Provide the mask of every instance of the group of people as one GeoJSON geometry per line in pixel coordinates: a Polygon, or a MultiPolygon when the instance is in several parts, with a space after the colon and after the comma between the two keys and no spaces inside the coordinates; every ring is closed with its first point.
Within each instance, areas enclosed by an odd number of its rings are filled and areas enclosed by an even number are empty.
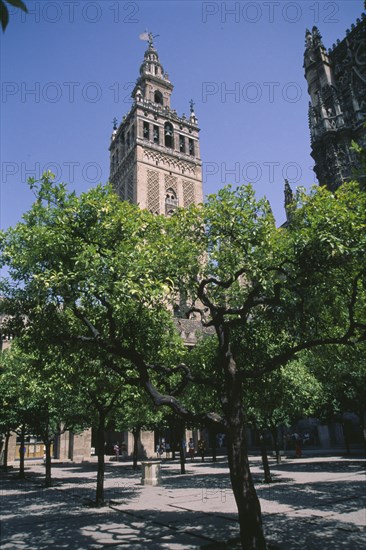
{"type": "MultiPolygon", "coordinates": [[[[169,443],[163,440],[157,444],[156,449],[156,454],[158,459],[161,459],[164,453],[166,453],[166,458],[169,459],[171,450],[169,443]]],[[[196,451],[195,444],[193,438],[190,438],[188,442],[188,455],[192,463],[195,459],[196,451]]],[[[205,441],[201,438],[198,442],[197,447],[198,447],[198,451],[201,457],[202,463],[204,460],[206,449],[205,441]]],[[[183,450],[184,456],[186,456],[187,450],[187,444],[184,439],[181,444],[183,450]]]]}
{"type": "MultiPolygon", "coordinates": [[[[188,454],[192,463],[195,459],[195,455],[196,453],[195,444],[193,438],[190,438],[188,444],[188,454]]],[[[199,453],[201,457],[201,461],[204,462],[205,453],[206,449],[205,441],[201,438],[202,439],[199,439],[197,444],[198,450],[199,453]]]]}
{"type": "Polygon", "coordinates": [[[166,457],[166,459],[169,459],[171,450],[170,445],[169,443],[163,440],[157,445],[156,450],[157,458],[161,459],[164,453],[165,453],[166,457]]]}
{"type": "MultiPolygon", "coordinates": [[[[169,443],[162,440],[156,445],[156,454],[158,459],[161,459],[165,452],[165,458],[169,459],[171,455],[171,448],[169,443]]],[[[123,441],[122,443],[116,442],[113,447],[114,453],[118,462],[120,457],[124,458],[127,451],[127,446],[123,441]]],[[[196,449],[195,444],[193,438],[190,438],[188,442],[188,455],[192,463],[195,459],[196,453],[196,449]]],[[[201,457],[201,461],[204,462],[206,450],[206,446],[205,442],[203,438],[198,440],[197,447],[198,453],[201,457]]],[[[185,457],[187,453],[187,444],[184,439],[181,444],[185,457]]]]}

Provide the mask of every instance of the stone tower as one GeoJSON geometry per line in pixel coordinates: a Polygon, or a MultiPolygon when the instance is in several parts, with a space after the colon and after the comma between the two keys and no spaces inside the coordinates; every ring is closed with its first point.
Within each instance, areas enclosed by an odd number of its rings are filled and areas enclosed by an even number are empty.
{"type": "Polygon", "coordinates": [[[115,121],[110,148],[110,179],[121,198],[138,204],[142,209],[147,209],[153,213],[169,215],[179,206],[187,207],[193,203],[199,203],[203,201],[202,182],[202,164],[200,159],[199,132],[192,100],[190,104],[190,116],[179,117],[170,104],[173,86],[161,64],[150,33],[148,37],[148,45],[140,70],[140,75],[132,92],[133,105],[118,127],[115,121]]]}
{"type": "Polygon", "coordinates": [[[320,184],[334,190],[345,181],[351,179],[354,168],[358,168],[358,158],[351,149],[352,139],[364,147],[366,143],[365,115],[366,111],[366,62],[365,39],[365,14],[362,14],[362,20],[358,19],[357,24],[351,26],[351,30],[347,30],[346,37],[335,45],[327,52],[322,42],[322,38],[316,26],[311,31],[307,30],[304,59],[305,76],[311,101],[309,103],[309,122],[311,137],[312,156],[315,162],[314,170],[320,184]]]}

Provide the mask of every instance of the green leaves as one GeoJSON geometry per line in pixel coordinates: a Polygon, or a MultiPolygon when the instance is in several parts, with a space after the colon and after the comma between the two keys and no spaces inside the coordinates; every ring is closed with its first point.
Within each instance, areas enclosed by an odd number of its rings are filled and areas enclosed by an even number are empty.
{"type": "Polygon", "coordinates": [[[5,3],[6,2],[11,5],[22,10],[23,12],[27,13],[28,11],[26,6],[23,2],[22,0],[0,0],[0,17],[1,25],[4,32],[8,24],[9,18],[9,14],[8,9],[5,3]]]}
{"type": "Polygon", "coordinates": [[[63,376],[68,367],[56,349],[39,352],[36,345],[28,345],[28,353],[20,346],[26,346],[26,340],[18,339],[10,349],[0,355],[0,397],[1,401],[0,430],[4,432],[8,429],[15,430],[21,425],[26,426],[27,431],[41,437],[44,442],[51,441],[60,430],[61,422],[66,430],[86,426],[79,389],[63,376]]]}
{"type": "Polygon", "coordinates": [[[12,301],[17,300],[28,320],[27,330],[40,342],[70,340],[97,348],[101,346],[109,350],[122,350],[125,355],[132,348],[143,354],[147,361],[171,360],[175,352],[178,357],[183,344],[176,336],[169,310],[176,297],[177,284],[185,278],[190,260],[195,259],[191,244],[180,240],[177,220],[154,216],[127,202],[122,202],[109,186],[99,186],[78,197],[73,193],[68,193],[64,184],[53,184],[52,174],[45,174],[39,182],[33,180],[30,184],[36,195],[36,201],[21,223],[7,231],[0,246],[4,262],[8,267],[11,279],[17,284],[8,291],[12,301]]]}
{"type": "Polygon", "coordinates": [[[321,383],[302,361],[297,360],[263,377],[260,384],[256,381],[251,381],[246,388],[244,398],[250,419],[262,428],[268,428],[273,425],[277,427],[283,424],[289,426],[300,418],[313,415],[318,411],[320,404],[324,399],[325,392],[321,383]]]}
{"type": "MultiPolygon", "coordinates": [[[[288,228],[276,228],[271,210],[266,199],[257,200],[250,186],[233,189],[228,187],[209,197],[207,203],[178,211],[172,217],[154,216],[127,202],[121,201],[109,186],[99,186],[79,196],[68,192],[64,184],[55,185],[50,174],[45,174],[41,181],[31,183],[37,199],[21,223],[1,236],[0,247],[3,264],[7,265],[11,279],[2,291],[10,308],[13,331],[25,331],[29,339],[46,351],[51,344],[99,360],[101,365],[112,364],[115,373],[129,386],[144,385],[157,403],[180,405],[168,396],[181,394],[181,402],[192,414],[221,407],[230,402],[232,391],[247,380],[267,375],[286,365],[303,350],[311,350],[322,344],[355,344],[366,336],[365,302],[366,266],[366,201],[356,183],[346,184],[334,194],[318,187],[308,196],[300,188],[288,228]],[[184,359],[184,346],[172,319],[173,306],[179,303],[187,311],[193,304],[216,336],[197,347],[184,368],[173,369],[184,359]],[[189,397],[197,390],[203,406],[189,397]],[[235,383],[227,385],[233,375],[235,383]]],[[[274,387],[288,381],[283,373],[274,387]]]]}

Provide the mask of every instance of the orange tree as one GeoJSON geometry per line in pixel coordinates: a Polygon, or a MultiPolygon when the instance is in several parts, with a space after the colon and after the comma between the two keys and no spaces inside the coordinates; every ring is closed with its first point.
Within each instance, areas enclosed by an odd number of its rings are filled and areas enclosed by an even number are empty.
{"type": "Polygon", "coordinates": [[[8,267],[12,285],[4,283],[3,293],[9,297],[4,303],[13,309],[13,330],[27,330],[43,341],[66,342],[116,358],[109,365],[126,383],[144,388],[155,405],[169,407],[187,421],[211,425],[226,433],[231,482],[238,509],[242,548],[266,548],[262,526],[260,506],[250,472],[245,432],[246,424],[244,392],[249,380],[255,380],[285,365],[303,350],[312,350],[321,345],[355,346],[366,337],[365,304],[365,233],[366,199],[356,184],[346,185],[334,194],[318,188],[309,196],[299,191],[288,228],[276,228],[269,204],[265,199],[256,200],[251,187],[227,188],[208,198],[206,204],[180,211],[170,218],[152,215],[118,199],[110,189],[99,187],[77,197],[62,185],[54,185],[47,174],[40,184],[31,182],[38,198],[22,222],[1,236],[2,260],[8,267]],[[203,325],[211,328],[216,336],[214,362],[190,367],[184,363],[184,347],[172,321],[171,306],[177,298],[177,288],[191,299],[191,308],[201,315],[203,325]],[[212,409],[191,411],[186,395],[193,386],[212,391],[219,406],[212,409]]]}

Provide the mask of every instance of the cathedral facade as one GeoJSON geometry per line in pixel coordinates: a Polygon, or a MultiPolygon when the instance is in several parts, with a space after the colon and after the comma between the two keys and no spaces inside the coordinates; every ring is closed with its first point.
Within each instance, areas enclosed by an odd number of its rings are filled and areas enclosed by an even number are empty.
{"type": "MultiPolygon", "coordinates": [[[[311,155],[315,162],[314,170],[320,185],[326,186],[329,190],[334,190],[345,181],[352,179],[355,170],[360,170],[359,160],[352,147],[352,140],[364,147],[366,146],[366,130],[365,126],[366,106],[366,58],[365,37],[366,23],[364,13],[361,19],[357,19],[356,25],[352,25],[343,40],[339,40],[327,52],[323,44],[321,35],[317,27],[306,31],[306,38],[304,60],[304,68],[310,97],[309,108],[309,123],[311,139],[311,155]]],[[[360,174],[359,178],[364,179],[366,174],[360,174]]]]}

